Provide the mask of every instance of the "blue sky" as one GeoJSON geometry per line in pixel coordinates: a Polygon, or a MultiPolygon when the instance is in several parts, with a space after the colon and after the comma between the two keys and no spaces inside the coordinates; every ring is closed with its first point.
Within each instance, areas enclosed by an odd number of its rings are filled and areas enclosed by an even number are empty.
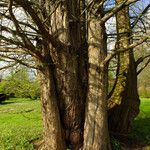
{"type": "Polygon", "coordinates": [[[150,5],[150,0],[139,0],[137,3],[137,4],[139,7],[144,9],[149,3],[150,5]]]}

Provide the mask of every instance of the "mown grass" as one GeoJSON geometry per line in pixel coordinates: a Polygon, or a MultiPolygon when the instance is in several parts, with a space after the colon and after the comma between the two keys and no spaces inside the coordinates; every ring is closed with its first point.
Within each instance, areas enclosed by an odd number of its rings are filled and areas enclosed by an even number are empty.
{"type": "Polygon", "coordinates": [[[134,137],[141,140],[144,143],[142,144],[149,145],[150,145],[150,99],[146,98],[142,98],[141,100],[140,111],[139,115],[137,117],[134,122],[133,130],[132,135],[133,133],[133,137],[134,137]]]}
{"type": "Polygon", "coordinates": [[[32,150],[33,148],[31,141],[36,139],[40,137],[42,132],[41,114],[40,107],[40,101],[38,100],[24,99],[19,99],[13,98],[15,99],[10,99],[6,101],[2,104],[0,106],[0,150],[32,150]]]}
{"type": "MultiPolygon", "coordinates": [[[[5,101],[5,103],[0,105],[0,150],[31,150],[35,149],[31,141],[35,140],[41,137],[42,131],[41,115],[40,106],[40,100],[22,99],[15,98],[5,101]]],[[[144,99],[144,97],[141,101],[140,109],[140,113],[134,122],[134,126],[132,134],[133,138],[137,138],[142,140],[145,144],[149,145],[150,143],[150,99],[144,99]]]]}

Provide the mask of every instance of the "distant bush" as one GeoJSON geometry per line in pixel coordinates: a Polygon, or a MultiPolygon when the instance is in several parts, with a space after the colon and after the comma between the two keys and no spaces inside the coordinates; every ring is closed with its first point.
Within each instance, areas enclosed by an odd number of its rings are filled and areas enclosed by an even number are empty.
{"type": "Polygon", "coordinates": [[[142,86],[138,88],[139,93],[140,97],[146,98],[150,98],[150,87],[146,87],[142,86]]]}
{"type": "Polygon", "coordinates": [[[39,98],[40,94],[39,89],[39,85],[36,79],[37,78],[31,78],[29,74],[27,69],[23,68],[20,69],[12,72],[11,71],[10,75],[6,76],[0,83],[0,93],[3,93],[10,96],[10,97],[14,97],[27,98],[35,99],[39,98]]]}

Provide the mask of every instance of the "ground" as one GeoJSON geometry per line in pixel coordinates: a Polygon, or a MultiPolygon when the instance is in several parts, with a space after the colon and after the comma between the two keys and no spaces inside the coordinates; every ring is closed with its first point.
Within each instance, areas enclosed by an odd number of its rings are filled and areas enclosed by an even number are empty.
{"type": "MultiPolygon", "coordinates": [[[[36,148],[40,147],[40,146],[42,142],[41,138],[42,132],[42,124],[41,117],[40,104],[40,100],[22,99],[16,98],[5,101],[3,104],[0,104],[0,150],[34,150],[36,146],[36,148]]],[[[134,126],[133,131],[128,138],[125,138],[124,142],[119,143],[115,140],[113,141],[115,149],[113,150],[119,150],[119,144],[123,145],[122,146],[122,150],[150,150],[150,99],[142,99],[140,108],[141,112],[140,113],[134,122],[134,126]]]]}
{"type": "Polygon", "coordinates": [[[34,149],[33,145],[31,141],[33,141],[41,137],[42,129],[41,116],[40,105],[40,101],[38,100],[24,99],[11,99],[7,101],[0,105],[0,150],[32,150],[34,149]]]}
{"type": "Polygon", "coordinates": [[[137,118],[135,119],[132,133],[131,132],[130,136],[125,138],[123,143],[122,144],[122,150],[150,150],[150,99],[146,98],[141,98],[140,112],[137,118]]]}

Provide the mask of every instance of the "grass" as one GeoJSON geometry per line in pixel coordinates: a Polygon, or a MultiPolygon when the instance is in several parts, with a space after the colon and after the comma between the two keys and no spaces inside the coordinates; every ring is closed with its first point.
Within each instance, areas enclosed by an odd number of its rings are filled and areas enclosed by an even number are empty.
{"type": "Polygon", "coordinates": [[[0,150],[32,150],[33,148],[31,141],[36,139],[40,137],[42,132],[41,114],[40,109],[40,101],[38,100],[24,99],[20,99],[16,98],[14,99],[6,100],[4,104],[0,105],[0,150]]]}
{"type": "Polygon", "coordinates": [[[141,100],[140,111],[139,115],[137,117],[134,122],[133,133],[132,133],[134,137],[139,139],[144,143],[142,144],[149,145],[150,145],[150,99],[142,98],[141,100]]]}
{"type": "MultiPolygon", "coordinates": [[[[41,137],[42,129],[40,105],[40,101],[38,100],[25,99],[14,98],[14,99],[7,100],[4,104],[0,105],[0,150],[33,150],[34,146],[32,145],[31,141],[35,140],[41,137]]],[[[141,111],[137,118],[136,118],[134,122],[134,126],[132,134],[133,138],[137,138],[144,142],[146,145],[150,145],[150,99],[148,99],[142,98],[140,108],[141,111]]]]}

